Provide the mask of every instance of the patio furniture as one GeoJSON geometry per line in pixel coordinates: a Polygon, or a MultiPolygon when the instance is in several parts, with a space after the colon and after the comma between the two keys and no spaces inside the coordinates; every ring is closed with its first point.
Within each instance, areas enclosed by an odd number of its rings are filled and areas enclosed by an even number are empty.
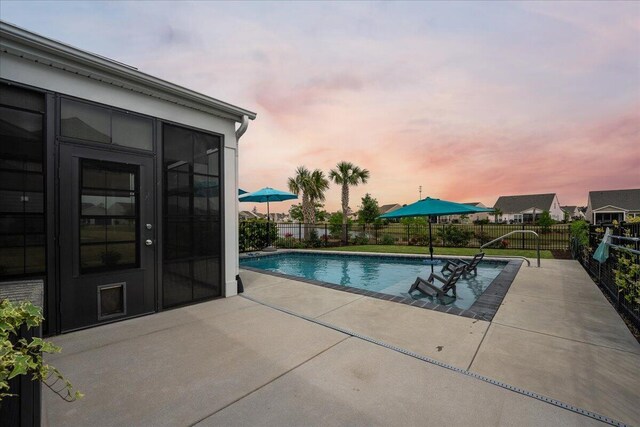
{"type": "Polygon", "coordinates": [[[453,273],[455,269],[461,266],[464,267],[463,274],[467,274],[472,272],[477,275],[477,267],[480,262],[484,257],[484,253],[482,252],[475,255],[472,260],[466,261],[461,259],[453,260],[448,260],[444,265],[440,271],[444,273],[445,271],[453,273]]]}
{"type": "Polygon", "coordinates": [[[419,291],[426,295],[431,296],[445,297],[451,289],[453,292],[453,297],[456,298],[456,284],[458,280],[464,273],[464,266],[458,266],[447,279],[438,275],[431,273],[427,280],[425,280],[418,276],[415,282],[411,286],[408,292],[409,294],[415,290],[419,291]],[[440,288],[434,283],[435,279],[443,283],[443,284],[440,288]]]}

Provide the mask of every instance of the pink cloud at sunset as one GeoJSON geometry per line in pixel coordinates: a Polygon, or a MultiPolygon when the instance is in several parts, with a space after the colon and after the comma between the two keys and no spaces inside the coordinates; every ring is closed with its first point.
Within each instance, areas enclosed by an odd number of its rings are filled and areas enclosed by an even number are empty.
{"type": "MultiPolygon", "coordinates": [[[[240,187],[251,192],[267,185],[282,190],[298,165],[328,170],[344,159],[371,171],[369,184],[352,189],[351,207],[355,209],[364,193],[371,193],[380,204],[409,203],[418,199],[418,186],[423,186],[422,194],[457,201],[481,201],[490,207],[500,195],[556,192],[562,205],[586,205],[588,190],[640,188],[640,2],[541,2],[363,3],[267,2],[211,3],[204,2],[154,3],[153,8],[143,3],[23,3],[13,2],[3,5],[3,19],[60,40],[132,65],[146,72],[259,113],[240,143],[240,187]],[[60,15],[77,25],[57,26],[60,15]]],[[[327,193],[326,209],[334,211],[340,207],[340,191],[334,184],[327,193]]],[[[285,211],[291,203],[280,203],[271,210],[285,211]]]]}

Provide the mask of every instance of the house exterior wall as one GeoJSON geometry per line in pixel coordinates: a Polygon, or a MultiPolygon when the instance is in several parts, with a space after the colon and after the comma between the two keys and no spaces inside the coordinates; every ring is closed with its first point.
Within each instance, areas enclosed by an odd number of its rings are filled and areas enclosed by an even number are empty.
{"type": "MultiPolygon", "coordinates": [[[[46,38],[0,21],[0,85],[6,88],[8,83],[46,93],[42,94],[46,107],[36,109],[43,117],[44,173],[44,198],[40,195],[45,210],[47,258],[46,279],[47,287],[59,287],[59,261],[63,255],[56,245],[54,232],[63,214],[56,204],[61,202],[58,179],[74,167],[96,160],[122,166],[137,165],[135,182],[147,189],[154,188],[157,201],[153,222],[145,228],[156,234],[144,234],[157,240],[148,244],[144,240],[142,227],[151,217],[136,216],[139,226],[137,245],[163,248],[163,199],[166,195],[162,144],[166,125],[176,125],[195,134],[208,135],[215,146],[207,155],[216,156],[215,151],[220,150],[221,160],[212,176],[217,179],[223,193],[211,198],[219,200],[221,210],[216,212],[214,222],[223,226],[216,229],[213,247],[220,248],[214,255],[206,252],[205,256],[218,257],[223,263],[210,268],[206,279],[196,279],[192,271],[193,280],[207,281],[209,277],[215,277],[215,295],[230,296],[237,294],[238,252],[238,143],[236,135],[236,123],[242,122],[245,129],[247,119],[255,119],[254,113],[142,73],[133,68],[46,38]],[[92,103],[94,109],[121,110],[118,114],[134,113],[153,124],[153,139],[156,150],[135,152],[139,147],[134,145],[123,147],[115,144],[99,146],[106,141],[87,139],[70,139],[60,131],[60,112],[67,97],[92,103]],[[62,153],[63,147],[77,148],[74,160],[63,164],[62,158],[69,159],[69,152],[62,153]]],[[[157,293],[162,293],[163,260],[159,249],[154,257],[156,261],[157,293]]],[[[49,312],[55,318],[60,298],[49,295],[47,304],[49,312]]],[[[4,200],[8,212],[16,211],[15,200],[4,200]]],[[[45,325],[49,334],[61,331],[59,326],[45,325]]],[[[137,212],[149,213],[154,209],[146,205],[137,212]]],[[[195,260],[192,269],[202,275],[201,263],[196,267],[195,260]]],[[[86,215],[84,210],[71,209],[77,215],[86,215]]],[[[36,203],[35,196],[29,195],[28,201],[36,203]]],[[[17,154],[10,150],[4,154],[13,156],[17,154]]],[[[140,255],[140,259],[153,259],[146,255],[140,255]]],[[[67,188],[78,188],[73,184],[67,184],[67,188]]],[[[159,301],[156,310],[163,309],[159,301]]]]}
{"type": "MultiPolygon", "coordinates": [[[[0,58],[0,77],[7,80],[107,105],[212,132],[224,135],[224,169],[225,173],[224,200],[234,201],[238,190],[236,178],[236,158],[237,142],[235,134],[235,121],[229,118],[218,117],[186,106],[174,104],[151,96],[125,89],[39,63],[2,52],[0,58]]],[[[224,203],[225,224],[224,228],[225,262],[225,296],[237,295],[237,285],[235,279],[237,268],[238,217],[236,203],[224,203]]]]}

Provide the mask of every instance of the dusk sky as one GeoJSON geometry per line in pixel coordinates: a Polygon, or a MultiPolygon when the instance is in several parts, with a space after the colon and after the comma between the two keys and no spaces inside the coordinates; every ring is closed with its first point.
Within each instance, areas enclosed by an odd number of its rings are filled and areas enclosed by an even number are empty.
{"type": "MultiPolygon", "coordinates": [[[[369,184],[352,189],[350,206],[356,209],[366,191],[383,204],[417,201],[419,185],[423,195],[462,202],[480,201],[491,207],[500,195],[556,192],[562,205],[586,205],[588,190],[640,188],[640,2],[410,3],[210,2],[15,2],[3,0],[0,4],[0,18],[43,35],[134,66],[140,70],[258,113],[240,143],[240,187],[251,192],[267,185],[282,190],[298,165],[328,170],[344,159],[371,171],[369,184]]],[[[340,189],[334,184],[327,193],[326,209],[334,211],[340,207],[340,189]]],[[[285,211],[291,203],[272,205],[272,211],[285,211]]]]}

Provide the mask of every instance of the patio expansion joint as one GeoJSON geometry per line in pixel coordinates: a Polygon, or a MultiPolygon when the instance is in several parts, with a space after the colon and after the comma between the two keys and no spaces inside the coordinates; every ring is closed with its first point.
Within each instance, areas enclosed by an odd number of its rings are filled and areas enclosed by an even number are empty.
{"type": "Polygon", "coordinates": [[[329,323],[324,321],[290,311],[290,310],[269,304],[242,294],[242,297],[275,310],[331,329],[347,335],[402,354],[458,373],[475,379],[510,391],[569,411],[583,416],[616,426],[625,426],[625,424],[612,418],[566,403],[550,397],[502,382],[466,369],[457,367],[394,345],[390,344],[329,323]]]}
{"type": "Polygon", "coordinates": [[[533,330],[528,329],[493,321],[492,323],[498,324],[498,325],[526,332],[537,334],[559,339],[562,339],[574,342],[592,346],[597,347],[618,351],[631,354],[636,356],[640,356],[640,348],[638,351],[634,351],[626,350],[614,347],[589,342],[566,337],[533,330]]]}
{"type": "Polygon", "coordinates": [[[192,427],[196,426],[208,418],[213,416],[217,413],[229,407],[243,399],[255,393],[305,364],[319,356],[322,355],[350,338],[352,337],[348,335],[319,352],[275,377],[245,394],[237,398],[220,408],[196,421],[188,425],[192,427]]]}
{"type": "Polygon", "coordinates": [[[487,328],[484,332],[483,336],[475,351],[471,361],[466,369],[468,371],[470,370],[473,363],[486,337],[487,336],[492,325],[492,322],[490,322],[488,327],[487,328]]]}
{"type": "Polygon", "coordinates": [[[362,295],[362,296],[337,307],[331,309],[326,312],[323,313],[316,316],[315,317],[315,318],[319,318],[333,312],[342,308],[353,303],[362,299],[366,297],[362,295]]]}

